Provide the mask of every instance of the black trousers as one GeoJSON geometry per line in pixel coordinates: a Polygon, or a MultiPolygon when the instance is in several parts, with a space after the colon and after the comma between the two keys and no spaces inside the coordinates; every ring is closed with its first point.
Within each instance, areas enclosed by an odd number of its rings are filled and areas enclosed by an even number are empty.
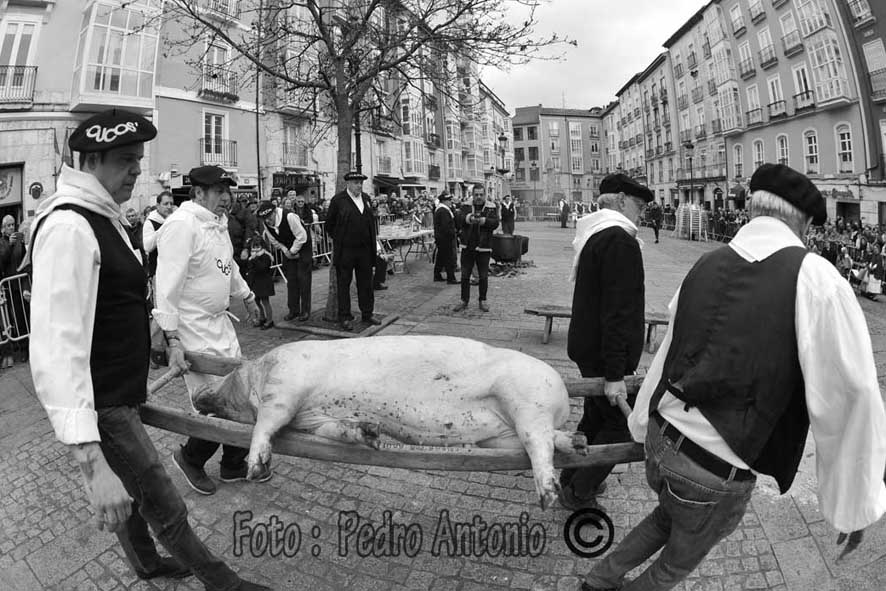
{"type": "Polygon", "coordinates": [[[373,268],[375,261],[369,248],[346,248],[341,251],[340,257],[336,266],[338,279],[338,298],[339,318],[343,320],[351,317],[350,285],[353,275],[356,280],[358,303],[359,308],[363,317],[371,317],[374,311],[373,268]]]}
{"type": "Polygon", "coordinates": [[[228,445],[223,445],[217,442],[205,440],[194,437],[190,437],[182,448],[182,453],[185,461],[195,466],[204,466],[207,461],[213,456],[220,446],[223,446],[223,451],[220,464],[230,469],[238,469],[245,461],[249,450],[228,445]]]}
{"type": "Polygon", "coordinates": [[[659,239],[659,232],[661,227],[661,223],[653,223],[652,227],[654,232],[655,240],[658,241],[659,239]]]}
{"type": "Polygon", "coordinates": [[[311,314],[312,266],[311,258],[304,260],[300,257],[296,259],[285,259],[283,268],[287,281],[287,305],[290,314],[296,316],[303,314],[311,314]]]}
{"type": "Polygon", "coordinates": [[[438,278],[442,277],[442,273],[445,269],[447,280],[455,280],[455,266],[454,249],[451,241],[437,243],[437,249],[434,268],[434,277],[438,278]]]}
{"type": "Polygon", "coordinates": [[[470,299],[470,281],[472,270],[476,264],[479,279],[479,300],[484,302],[487,298],[489,265],[491,257],[491,252],[479,252],[475,250],[464,248],[461,253],[461,300],[467,303],[470,299]]]}
{"type": "MultiPolygon", "coordinates": [[[[618,406],[611,406],[606,396],[592,396],[584,398],[584,414],[576,429],[585,434],[589,445],[630,442],[632,441],[626,418],[618,406]]],[[[560,475],[560,484],[564,487],[571,486],[576,498],[588,498],[606,479],[613,469],[613,465],[563,469],[560,475]]],[[[636,395],[631,395],[626,399],[632,408],[635,404],[636,395]]]]}
{"type": "Polygon", "coordinates": [[[501,225],[503,234],[508,235],[513,235],[515,227],[515,219],[511,219],[506,221],[502,219],[501,225]]]}
{"type": "Polygon", "coordinates": [[[373,286],[376,287],[381,285],[385,283],[386,278],[387,268],[388,265],[387,260],[377,255],[374,271],[373,286]]]}

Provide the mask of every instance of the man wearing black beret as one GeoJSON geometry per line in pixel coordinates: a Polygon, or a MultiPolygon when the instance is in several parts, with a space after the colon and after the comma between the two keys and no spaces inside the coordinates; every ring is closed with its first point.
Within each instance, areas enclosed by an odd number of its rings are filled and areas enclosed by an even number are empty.
{"type": "Polygon", "coordinates": [[[56,193],[41,203],[36,217],[31,248],[33,270],[31,352],[31,369],[36,392],[60,441],[68,446],[81,469],[86,491],[99,528],[116,533],[138,578],[197,576],[208,589],[268,589],[240,579],[226,564],[211,553],[187,523],[187,507],[172,483],[140,419],[138,406],[146,401],[150,343],[146,298],[147,278],[138,252],[129,241],[120,205],[129,200],[140,173],[146,142],[156,137],[157,129],[143,116],[115,108],[96,115],[81,123],[70,137],[69,147],[79,153],[80,171],[63,165],[56,193]],[[148,525],[173,557],[160,557],[149,532],[148,525]]]}
{"type": "Polygon", "coordinates": [[[584,578],[583,591],[618,588],[628,591],[670,589],[689,575],[719,541],[733,532],[743,518],[759,472],[774,477],[782,494],[790,488],[799,467],[810,425],[816,444],[819,509],[826,520],[842,532],[852,532],[843,554],[860,544],[863,529],[886,513],[883,467],[886,462],[886,419],[865,318],[850,286],[829,262],[805,249],[802,239],[811,223],[822,224],[826,219],[825,201],[810,179],[784,165],[763,164],[750,181],[750,222],[741,228],[729,244],[703,256],[689,272],[670,304],[672,322],[645,378],[628,422],[634,440],[645,443],[647,481],[659,498],[659,505],[584,578]],[[638,578],[623,586],[623,576],[661,549],[660,555],[638,578]]]}
{"type": "MultiPolygon", "coordinates": [[[[642,209],[652,198],[652,191],[620,173],[608,175],[601,183],[598,203],[600,210],[578,220],[574,249],[573,277],[575,284],[567,347],[569,356],[577,365],[583,377],[604,377],[607,400],[597,397],[585,397],[584,414],[577,428],[587,436],[589,444],[601,444],[631,441],[625,418],[616,406],[616,396],[626,396],[624,376],[635,372],[642,352],[645,316],[644,271],[636,224],[642,209]]],[[[561,503],[570,510],[595,505],[597,496],[604,488],[604,481],[612,470],[612,466],[596,466],[577,469],[566,469],[561,472],[561,503]]]]}
{"type": "Polygon", "coordinates": [[[362,184],[367,177],[360,173],[351,171],[344,176],[347,185],[345,190],[334,195],[329,205],[326,218],[326,229],[333,241],[333,258],[332,263],[336,269],[338,284],[337,283],[338,312],[341,328],[346,331],[353,331],[350,295],[351,279],[355,276],[359,308],[363,322],[372,325],[379,325],[380,321],[373,316],[374,308],[373,269],[376,259],[376,234],[375,221],[369,196],[362,191],[362,184]]]}

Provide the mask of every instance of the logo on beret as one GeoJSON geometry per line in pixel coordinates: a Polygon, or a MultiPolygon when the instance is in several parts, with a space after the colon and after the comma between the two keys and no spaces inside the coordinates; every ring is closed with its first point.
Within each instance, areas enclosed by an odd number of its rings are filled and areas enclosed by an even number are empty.
{"type": "Polygon", "coordinates": [[[103,127],[97,124],[86,129],[85,133],[86,137],[93,139],[99,143],[109,143],[113,142],[120,137],[130,133],[134,133],[138,131],[138,122],[133,121],[129,121],[124,123],[121,123],[112,128],[103,127]]]}

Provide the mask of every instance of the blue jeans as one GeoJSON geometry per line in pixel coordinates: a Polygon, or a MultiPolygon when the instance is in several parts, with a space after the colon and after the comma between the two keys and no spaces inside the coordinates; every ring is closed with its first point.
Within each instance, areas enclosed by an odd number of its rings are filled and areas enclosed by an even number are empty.
{"type": "Polygon", "coordinates": [[[117,535],[125,553],[137,573],[146,573],[157,567],[160,558],[148,530],[148,524],[160,542],[175,559],[192,570],[195,576],[203,582],[207,590],[228,591],[237,587],[241,579],[224,562],[212,554],[188,524],[186,506],[160,461],[156,450],[141,422],[136,406],[116,406],[97,409],[102,451],[110,468],[118,477],[133,500],[132,512],[123,529],[117,535]]]}
{"type": "Polygon", "coordinates": [[[590,586],[619,588],[625,574],[645,561],[664,546],[661,554],[638,578],[622,587],[622,591],[654,591],[672,589],[694,570],[717,543],[736,529],[742,519],[756,482],[755,477],[744,481],[726,480],[709,472],[681,453],[678,445],[661,435],[659,425],[650,419],[645,446],[647,482],[659,495],[659,506],[629,533],[622,542],[588,573],[585,580],[590,586]]]}

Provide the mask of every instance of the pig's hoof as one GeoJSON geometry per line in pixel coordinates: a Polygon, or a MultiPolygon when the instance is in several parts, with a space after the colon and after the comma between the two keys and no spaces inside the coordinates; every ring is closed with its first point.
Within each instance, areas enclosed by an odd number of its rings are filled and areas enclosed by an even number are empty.
{"type": "Polygon", "coordinates": [[[582,454],[587,455],[589,451],[588,448],[588,444],[586,435],[584,433],[576,432],[572,436],[572,443],[573,449],[577,452],[582,454]]]}
{"type": "Polygon", "coordinates": [[[380,449],[380,438],[381,432],[380,425],[376,423],[361,422],[358,426],[361,433],[362,439],[365,444],[374,449],[380,449]]]}
{"type": "Polygon", "coordinates": [[[546,510],[554,504],[559,497],[561,489],[559,482],[555,479],[551,478],[543,489],[539,491],[540,506],[542,510],[546,510]]]}
{"type": "Polygon", "coordinates": [[[258,463],[249,466],[247,474],[247,479],[251,481],[260,482],[265,482],[271,478],[272,474],[269,463],[258,463]]]}

